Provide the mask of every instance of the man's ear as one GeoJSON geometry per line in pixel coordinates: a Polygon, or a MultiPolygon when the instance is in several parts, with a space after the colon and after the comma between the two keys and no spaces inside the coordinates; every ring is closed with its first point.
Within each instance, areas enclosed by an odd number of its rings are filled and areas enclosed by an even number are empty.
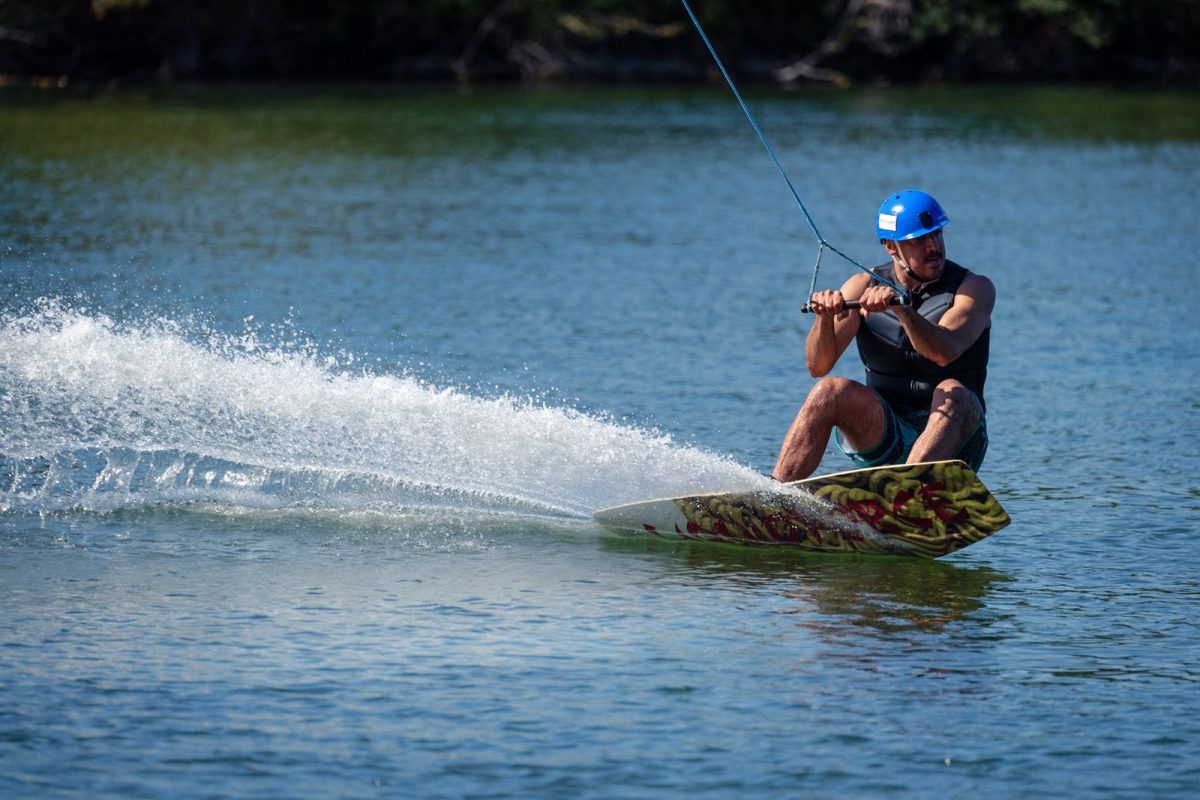
{"type": "Polygon", "coordinates": [[[884,239],[881,243],[890,256],[894,258],[900,254],[896,240],[884,239]]]}

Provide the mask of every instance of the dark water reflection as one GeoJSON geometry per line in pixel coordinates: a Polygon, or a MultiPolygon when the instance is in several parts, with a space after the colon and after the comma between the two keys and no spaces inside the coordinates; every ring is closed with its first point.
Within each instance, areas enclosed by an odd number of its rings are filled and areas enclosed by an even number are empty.
{"type": "Polygon", "coordinates": [[[997,569],[939,561],[781,552],[763,548],[649,540],[607,536],[602,543],[606,550],[654,554],[670,565],[686,566],[687,570],[673,574],[673,578],[683,581],[703,580],[741,586],[756,592],[776,592],[795,607],[778,609],[776,613],[797,615],[797,624],[831,640],[869,636],[872,630],[886,637],[906,631],[933,633],[953,628],[956,623],[986,624],[988,615],[978,616],[994,586],[1012,581],[1012,577],[997,569]]]}

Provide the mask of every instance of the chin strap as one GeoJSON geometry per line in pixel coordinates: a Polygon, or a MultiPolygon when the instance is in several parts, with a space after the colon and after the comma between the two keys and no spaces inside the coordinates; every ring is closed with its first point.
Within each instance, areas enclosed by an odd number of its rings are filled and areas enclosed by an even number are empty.
{"type": "Polygon", "coordinates": [[[916,273],[906,264],[904,264],[903,269],[906,275],[919,283],[916,289],[912,290],[911,294],[919,294],[928,285],[934,281],[928,281],[916,273]]]}
{"type": "MultiPolygon", "coordinates": [[[[847,255],[824,239],[800,196],[768,142],[758,123],[715,50],[702,26],[687,0],[680,0],[683,6],[758,137],[784,180],[801,210],[818,243],[817,254],[808,298],[815,293],[816,282],[824,251],[828,249],[859,269],[876,277],[898,293],[901,305],[909,305],[911,301],[908,292],[896,282],[882,276],[847,255]]],[[[806,303],[801,310],[806,313],[810,310],[806,303]]]]}
{"type": "Polygon", "coordinates": [[[925,289],[929,285],[936,283],[937,279],[929,280],[921,276],[911,269],[907,262],[902,261],[902,267],[905,274],[912,279],[918,282],[918,286],[909,292],[910,298],[910,302],[904,304],[907,305],[911,304],[911,296],[920,295],[925,289]]]}

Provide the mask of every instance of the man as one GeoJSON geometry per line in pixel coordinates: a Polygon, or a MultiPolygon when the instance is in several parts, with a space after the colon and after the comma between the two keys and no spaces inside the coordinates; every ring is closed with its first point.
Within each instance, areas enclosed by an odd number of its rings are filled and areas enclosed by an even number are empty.
{"type": "Polygon", "coordinates": [[[817,317],[806,338],[805,355],[809,373],[820,380],[813,388],[784,439],[773,476],[784,483],[809,476],[819,464],[832,431],[836,428],[838,446],[860,467],[959,458],[978,470],[987,449],[983,388],[986,377],[991,315],[996,294],[991,281],[946,259],[943,230],[949,219],[932,195],[909,189],[887,198],[878,212],[877,233],[892,262],[849,278],[840,289],[814,293],[809,305],[817,317]],[[828,375],[853,338],[866,368],[866,384],[828,375]],[[898,293],[878,276],[902,287],[910,294],[911,306],[894,305],[898,293]],[[845,309],[850,300],[859,301],[860,311],[845,309]]]}

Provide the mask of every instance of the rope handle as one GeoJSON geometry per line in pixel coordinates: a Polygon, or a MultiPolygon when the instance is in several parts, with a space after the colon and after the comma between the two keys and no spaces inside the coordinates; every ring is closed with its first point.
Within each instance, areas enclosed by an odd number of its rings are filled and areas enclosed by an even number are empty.
{"type": "MultiPolygon", "coordinates": [[[[844,302],[843,310],[859,310],[861,305],[859,300],[848,300],[844,302]]],[[[889,306],[895,306],[906,305],[899,297],[895,296],[889,299],[889,306]]],[[[800,307],[801,313],[815,313],[811,305],[807,303],[800,307]]]]}

